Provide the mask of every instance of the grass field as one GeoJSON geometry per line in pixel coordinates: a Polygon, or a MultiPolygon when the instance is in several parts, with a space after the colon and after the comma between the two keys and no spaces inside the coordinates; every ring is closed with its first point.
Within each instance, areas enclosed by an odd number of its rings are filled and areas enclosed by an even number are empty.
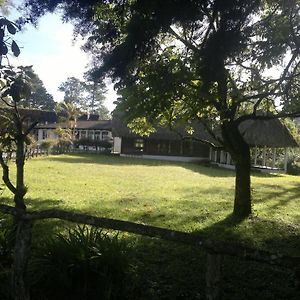
{"type": "MultiPolygon", "coordinates": [[[[26,198],[29,210],[36,210],[50,208],[58,208],[86,213],[94,215],[126,220],[189,232],[199,233],[218,239],[237,240],[249,245],[294,255],[300,255],[300,178],[295,176],[281,175],[265,175],[257,173],[252,174],[253,209],[254,213],[252,217],[241,222],[237,222],[231,218],[234,190],[234,172],[202,165],[154,161],[107,156],[77,154],[34,158],[26,163],[26,183],[29,189],[26,198]]],[[[205,283],[205,253],[192,247],[183,246],[148,238],[142,239],[137,238],[135,256],[133,264],[137,274],[137,287],[134,299],[204,299],[205,283]]],[[[272,300],[299,299],[299,294],[293,285],[293,274],[286,270],[278,269],[260,264],[245,262],[227,257],[223,263],[224,280],[223,287],[223,299],[272,300]]],[[[35,226],[35,241],[40,237],[51,235],[51,231],[61,230],[63,223],[56,221],[44,221],[35,226]]],[[[11,202],[11,196],[7,189],[1,192],[2,201],[11,202]]],[[[11,169],[13,176],[14,168],[12,164],[11,169]]]]}
{"type": "MultiPolygon", "coordinates": [[[[115,218],[191,232],[200,232],[213,235],[217,238],[238,239],[259,246],[282,248],[281,250],[290,252],[300,251],[294,244],[300,236],[300,178],[295,176],[281,175],[263,175],[255,172],[252,177],[253,205],[254,216],[240,223],[233,222],[230,217],[233,205],[234,185],[234,172],[226,170],[193,164],[167,162],[94,155],[65,155],[35,158],[26,163],[26,183],[29,188],[27,199],[28,206],[31,210],[50,208],[59,208],[83,212],[99,216],[115,218]]],[[[10,198],[9,192],[5,190],[1,195],[5,198],[10,198]]]]}

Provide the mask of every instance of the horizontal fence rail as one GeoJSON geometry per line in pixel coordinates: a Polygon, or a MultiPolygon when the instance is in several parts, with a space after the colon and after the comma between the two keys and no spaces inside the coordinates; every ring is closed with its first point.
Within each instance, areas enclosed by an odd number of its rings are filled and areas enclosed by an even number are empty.
{"type": "Polygon", "coordinates": [[[212,253],[234,256],[248,260],[256,261],[274,265],[282,266],[293,269],[300,265],[300,257],[295,257],[244,246],[238,243],[212,240],[197,234],[182,232],[148,225],[140,224],[128,221],[107,218],[97,217],[85,214],[53,209],[34,212],[27,212],[23,214],[15,208],[7,205],[1,204],[0,207],[0,211],[6,214],[10,214],[16,216],[21,214],[21,219],[34,221],[38,220],[54,218],[103,228],[137,234],[142,236],[155,237],[165,240],[177,242],[201,247],[212,253]]]}
{"type": "Polygon", "coordinates": [[[232,242],[220,241],[207,238],[198,234],[184,232],[173,230],[121,220],[107,218],[97,217],[80,213],[72,212],[61,210],[52,209],[40,211],[29,212],[25,212],[8,205],[0,204],[0,212],[14,216],[17,216],[25,221],[36,221],[46,219],[58,219],[88,225],[114,230],[136,234],[149,237],[153,237],[168,241],[190,245],[203,249],[208,252],[207,259],[206,282],[206,300],[219,300],[221,297],[221,272],[222,256],[226,255],[240,258],[245,260],[259,262],[274,266],[274,265],[293,270],[298,278],[300,267],[300,257],[296,256],[295,257],[258,249],[247,247],[241,244],[232,242]]]}

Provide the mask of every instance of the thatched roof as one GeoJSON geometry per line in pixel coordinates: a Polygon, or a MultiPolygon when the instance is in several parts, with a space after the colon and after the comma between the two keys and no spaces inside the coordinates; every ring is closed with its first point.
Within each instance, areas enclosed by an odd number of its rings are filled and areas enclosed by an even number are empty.
{"type": "MultiPolygon", "coordinates": [[[[155,132],[150,134],[147,138],[149,139],[172,140],[181,140],[183,136],[186,138],[190,137],[211,143],[215,143],[214,139],[206,131],[201,123],[197,122],[192,124],[194,131],[192,135],[188,135],[184,127],[182,127],[171,130],[167,128],[158,126],[155,127],[155,132]]],[[[119,114],[114,113],[112,120],[112,135],[115,137],[137,137],[135,138],[142,137],[132,132],[128,127],[126,123],[119,114]]]]}
{"type": "Polygon", "coordinates": [[[247,120],[240,124],[239,128],[245,140],[250,146],[254,146],[263,147],[263,146],[276,148],[285,147],[298,147],[298,144],[285,125],[278,119],[270,119],[268,120],[247,120]]]}
{"type": "MultiPolygon", "coordinates": [[[[247,120],[240,124],[239,128],[247,143],[252,147],[256,146],[261,147],[265,146],[278,148],[283,147],[297,147],[299,146],[285,125],[283,125],[279,119],[270,119],[268,120],[247,120]]],[[[112,120],[112,134],[116,137],[140,137],[129,129],[120,115],[115,113],[112,120]]],[[[211,143],[218,147],[219,143],[207,132],[202,124],[198,122],[194,122],[192,125],[194,129],[194,133],[191,137],[211,143]]],[[[146,138],[150,139],[180,140],[182,137],[177,133],[166,128],[160,127],[156,127],[156,132],[151,134],[146,138]]],[[[187,136],[187,135],[183,127],[176,130],[183,136],[187,136]]]]}
{"type": "MultiPolygon", "coordinates": [[[[106,130],[111,131],[112,129],[112,121],[110,120],[100,120],[96,121],[77,121],[76,124],[76,129],[89,130],[87,129],[94,130],[106,130]]],[[[52,123],[48,124],[40,125],[37,126],[38,129],[48,129],[65,128],[69,128],[69,125],[65,122],[61,122],[59,123],[52,123]]]]}

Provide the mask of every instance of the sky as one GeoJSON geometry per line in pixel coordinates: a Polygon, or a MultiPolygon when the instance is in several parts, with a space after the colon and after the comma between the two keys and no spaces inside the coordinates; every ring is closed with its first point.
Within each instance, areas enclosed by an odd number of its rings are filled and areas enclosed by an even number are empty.
{"type": "MultiPolygon", "coordinates": [[[[48,92],[53,95],[55,101],[63,101],[63,93],[58,91],[58,86],[69,77],[75,77],[82,79],[83,74],[89,61],[88,54],[80,50],[84,42],[80,37],[74,42],[73,33],[73,26],[69,23],[63,23],[58,14],[48,14],[41,18],[37,28],[30,25],[26,25],[21,32],[16,33],[14,38],[21,50],[21,55],[17,58],[9,57],[10,63],[17,65],[32,65],[34,70],[42,81],[48,92]]],[[[112,85],[109,84],[105,104],[111,112],[114,107],[113,102],[117,97],[112,85]]],[[[11,10],[11,14],[6,17],[9,19],[14,20],[17,13],[11,10]]]]}

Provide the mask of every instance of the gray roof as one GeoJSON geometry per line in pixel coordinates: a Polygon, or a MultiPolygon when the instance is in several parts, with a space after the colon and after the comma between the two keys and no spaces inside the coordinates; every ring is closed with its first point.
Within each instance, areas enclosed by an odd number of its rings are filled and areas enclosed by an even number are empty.
{"type": "Polygon", "coordinates": [[[276,148],[285,147],[297,147],[299,146],[295,139],[292,135],[288,129],[280,120],[275,118],[276,119],[262,120],[247,120],[241,123],[239,129],[243,136],[245,140],[250,146],[254,146],[263,147],[263,146],[276,148]]]}
{"type": "MultiPolygon", "coordinates": [[[[91,121],[87,120],[89,121],[77,121],[76,124],[76,129],[80,129],[85,130],[89,129],[92,130],[106,130],[111,131],[112,129],[112,121],[110,120],[105,120],[91,121]]],[[[61,122],[59,123],[52,123],[48,124],[40,125],[37,126],[38,129],[48,129],[65,128],[69,128],[69,126],[67,122],[61,122]]]]}
{"type": "MultiPolygon", "coordinates": [[[[270,119],[268,120],[248,120],[241,123],[239,128],[246,142],[252,147],[256,146],[261,147],[265,146],[277,148],[286,147],[298,147],[298,144],[285,125],[278,119],[270,119]]],[[[112,132],[113,136],[124,137],[139,137],[139,135],[133,133],[127,126],[125,122],[120,115],[115,113],[112,120],[112,132]]],[[[148,139],[155,139],[178,140],[187,135],[183,127],[176,130],[183,136],[181,136],[175,132],[163,127],[156,127],[156,132],[149,135],[148,139]]],[[[195,121],[191,124],[195,132],[190,136],[208,142],[213,144],[217,147],[221,145],[204,129],[206,128],[200,123],[195,121]]],[[[216,135],[220,137],[220,133],[216,135]]]]}
{"type": "MultiPolygon", "coordinates": [[[[192,125],[194,131],[192,135],[188,135],[184,127],[179,127],[173,130],[163,127],[159,126],[155,126],[155,132],[146,137],[149,139],[179,140],[183,137],[187,138],[190,137],[211,143],[215,143],[214,139],[207,132],[204,128],[202,124],[198,122],[193,122],[192,125]]],[[[140,137],[140,135],[135,134],[128,128],[126,123],[119,114],[115,113],[114,112],[112,122],[112,135],[116,137],[140,137]]]]}

